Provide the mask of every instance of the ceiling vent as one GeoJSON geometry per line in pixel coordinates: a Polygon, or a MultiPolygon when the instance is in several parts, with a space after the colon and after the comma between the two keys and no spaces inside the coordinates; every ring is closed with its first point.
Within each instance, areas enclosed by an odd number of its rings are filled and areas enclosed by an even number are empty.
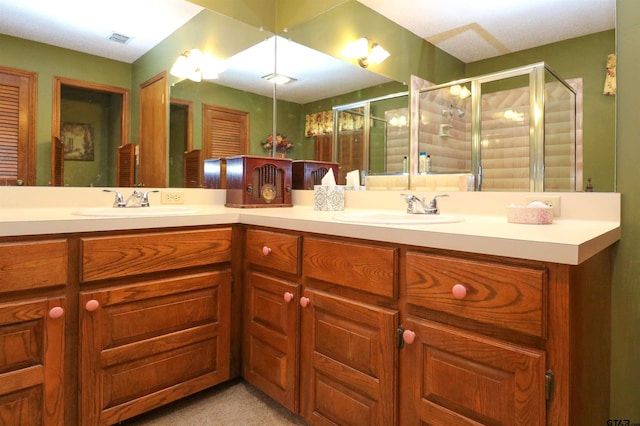
{"type": "Polygon", "coordinates": [[[127,44],[131,39],[131,37],[121,34],[114,32],[112,32],[107,38],[112,41],[122,44],[127,44]]]}

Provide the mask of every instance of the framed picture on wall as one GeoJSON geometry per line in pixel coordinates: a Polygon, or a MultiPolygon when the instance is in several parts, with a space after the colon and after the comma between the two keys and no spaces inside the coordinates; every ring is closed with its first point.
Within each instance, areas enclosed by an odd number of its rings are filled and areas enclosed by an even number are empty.
{"type": "Polygon", "coordinates": [[[92,124],[80,123],[62,123],[61,130],[61,140],[64,146],[64,160],[90,161],[94,161],[94,130],[92,124]]]}

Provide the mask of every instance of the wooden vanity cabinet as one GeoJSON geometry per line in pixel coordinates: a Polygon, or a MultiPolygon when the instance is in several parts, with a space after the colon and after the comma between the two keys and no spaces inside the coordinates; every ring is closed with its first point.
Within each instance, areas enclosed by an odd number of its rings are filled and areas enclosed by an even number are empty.
{"type": "Polygon", "coordinates": [[[301,314],[300,379],[301,413],[311,425],[397,425],[397,374],[399,313],[397,309],[398,273],[398,249],[387,245],[333,238],[306,236],[303,242],[303,259],[302,266],[304,285],[301,314]]]}
{"type": "Polygon", "coordinates": [[[230,379],[231,281],[231,228],[218,228],[205,230],[156,232],[89,237],[81,237],[81,290],[79,298],[80,346],[80,423],[84,425],[113,424],[230,379]]]}
{"type": "Polygon", "coordinates": [[[351,243],[269,230],[248,228],[246,234],[245,322],[244,331],[244,378],[291,410],[302,415],[309,424],[372,425],[392,425],[396,423],[397,380],[396,374],[398,313],[394,299],[397,289],[397,249],[365,243],[351,243]]]}
{"type": "Polygon", "coordinates": [[[578,266],[562,265],[500,258],[410,250],[405,255],[405,279],[402,287],[405,301],[403,319],[405,348],[401,351],[400,423],[404,425],[440,424],[466,424],[561,425],[606,423],[608,411],[610,269],[607,250],[578,266]]]}
{"type": "Polygon", "coordinates": [[[65,288],[68,282],[68,245],[65,239],[0,243],[0,297],[3,301],[0,306],[0,425],[64,425],[64,377],[66,306],[65,288]]]}
{"type": "Polygon", "coordinates": [[[246,230],[244,258],[246,262],[245,275],[243,350],[243,377],[289,410],[299,413],[298,382],[299,315],[300,307],[298,301],[301,295],[300,264],[301,235],[250,228],[246,230]]]}

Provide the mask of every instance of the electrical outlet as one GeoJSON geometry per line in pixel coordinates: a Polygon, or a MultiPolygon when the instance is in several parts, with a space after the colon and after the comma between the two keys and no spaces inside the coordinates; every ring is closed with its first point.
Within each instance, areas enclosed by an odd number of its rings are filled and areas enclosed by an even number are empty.
{"type": "Polygon", "coordinates": [[[561,196],[545,195],[540,195],[533,195],[525,196],[526,204],[530,203],[534,201],[539,201],[544,203],[548,206],[553,208],[554,212],[554,217],[559,217],[561,213],[561,196]]]}
{"type": "Polygon", "coordinates": [[[184,204],[184,192],[176,191],[161,191],[161,204],[184,204]]]}

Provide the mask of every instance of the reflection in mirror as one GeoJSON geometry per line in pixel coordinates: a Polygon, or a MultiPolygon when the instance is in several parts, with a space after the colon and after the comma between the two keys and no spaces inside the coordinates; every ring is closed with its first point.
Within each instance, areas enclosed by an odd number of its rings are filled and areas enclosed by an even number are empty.
{"type": "MultiPolygon", "coordinates": [[[[597,175],[603,191],[613,182],[614,156],[615,100],[602,94],[602,87],[606,73],[605,67],[607,56],[615,50],[613,29],[512,53],[506,51],[501,55],[469,63],[465,63],[447,55],[430,45],[414,40],[391,22],[384,20],[359,2],[347,1],[310,19],[303,24],[290,28],[287,35],[297,42],[344,60],[341,47],[349,38],[356,38],[364,34],[381,42],[392,55],[381,66],[368,69],[400,81],[406,81],[410,73],[439,84],[460,79],[466,76],[483,75],[544,60],[568,81],[578,78],[583,80],[585,98],[590,100],[584,111],[584,130],[585,146],[584,155],[585,179],[591,175],[597,175]],[[587,138],[590,142],[587,148],[587,138]]],[[[416,151],[410,153],[410,166],[411,178],[418,174],[418,160],[419,151],[416,145],[416,151]]],[[[470,114],[463,117],[452,116],[452,125],[468,121],[470,114]]],[[[575,188],[581,191],[581,179],[577,171],[575,177],[575,188]]],[[[445,28],[453,28],[448,34],[456,34],[454,25],[443,24],[445,28]]],[[[356,100],[346,100],[333,105],[348,104],[356,100]]],[[[576,151],[577,162],[582,157],[577,146],[576,151]]],[[[471,169],[460,167],[470,173],[471,169]]],[[[368,99],[367,95],[358,99],[368,99]]]]}
{"type": "Polygon", "coordinates": [[[118,150],[128,139],[128,110],[129,90],[95,83],[55,77],[54,81],[53,96],[53,116],[52,131],[54,135],[60,135],[53,140],[61,144],[62,155],[52,155],[52,167],[51,186],[114,186],[123,184],[119,178],[121,168],[118,164],[118,150]]]}
{"type": "Polygon", "coordinates": [[[576,118],[581,104],[577,103],[575,89],[558,77],[544,62],[528,66],[426,88],[419,92],[419,113],[418,152],[427,154],[431,165],[430,170],[419,170],[420,174],[412,179],[412,186],[428,188],[436,184],[439,178],[435,173],[458,173],[472,181],[476,190],[503,191],[573,191],[583,183],[576,182],[577,168],[582,162],[577,160],[577,134],[581,132],[581,121],[576,118]]]}
{"type": "Polygon", "coordinates": [[[402,92],[351,104],[334,107],[334,126],[336,133],[334,140],[336,156],[335,160],[340,164],[339,173],[339,182],[346,182],[346,173],[357,169],[360,173],[361,183],[369,189],[406,189],[408,169],[409,143],[408,92],[402,92]]]}
{"type": "MultiPolygon", "coordinates": [[[[614,51],[614,31],[610,30],[479,61],[466,63],[450,55],[388,19],[388,14],[377,13],[360,2],[351,0],[320,3],[300,2],[293,11],[281,10],[293,7],[293,2],[279,2],[277,30],[283,37],[346,65],[358,67],[341,54],[346,42],[366,36],[383,45],[391,55],[383,64],[369,66],[366,72],[389,81],[405,82],[413,74],[438,84],[472,75],[481,75],[533,62],[544,60],[566,79],[583,78],[585,99],[584,134],[585,179],[592,177],[597,190],[612,190],[615,165],[614,135],[615,123],[614,97],[601,95],[607,55],[614,51]],[[280,33],[285,26],[289,31],[280,33]]],[[[57,48],[16,38],[22,36],[0,36],[1,66],[40,73],[37,96],[39,115],[36,132],[37,153],[28,153],[36,158],[37,184],[46,185],[50,180],[52,128],[47,120],[51,81],[41,76],[49,75],[72,76],[80,80],[98,82],[131,90],[131,143],[138,144],[137,91],[140,83],[161,71],[170,69],[177,56],[187,49],[215,50],[217,57],[228,58],[272,35],[259,30],[254,18],[273,17],[273,10],[260,9],[244,16],[236,12],[233,18],[223,15],[224,11],[205,10],[145,55],[132,63],[106,60],[90,54],[57,48]],[[209,13],[217,16],[213,24],[209,13]],[[29,50],[30,55],[20,54],[29,50]]],[[[295,147],[288,155],[300,159],[315,159],[317,137],[306,135],[304,122],[308,114],[331,111],[333,107],[402,91],[407,88],[395,87],[382,92],[380,82],[361,86],[343,87],[341,91],[301,101],[288,100],[288,90],[293,90],[294,85],[284,86],[277,94],[277,129],[291,137],[295,147]]],[[[248,111],[251,116],[249,149],[252,154],[266,155],[260,143],[273,131],[273,116],[254,127],[254,117],[272,112],[274,100],[268,93],[269,105],[259,102],[255,109],[244,109],[241,101],[230,100],[228,108],[248,111]]],[[[321,89],[341,85],[342,71],[323,72],[324,60],[304,62],[320,76],[309,80],[299,77],[296,85],[321,89]],[[338,77],[326,84],[330,76],[338,77]]],[[[201,148],[202,133],[201,104],[193,100],[192,149],[201,148]]],[[[202,2],[219,9],[226,7],[237,12],[248,10],[244,2],[202,2]]],[[[4,26],[31,21],[11,18],[3,21],[0,32],[4,32],[4,26]]],[[[248,93],[256,93],[248,88],[228,86],[242,92],[234,98],[241,99],[248,93]]],[[[218,102],[199,94],[203,102],[214,105],[218,102]]],[[[218,82],[224,87],[224,75],[232,75],[229,69],[218,82]]],[[[38,27],[57,29],[53,24],[38,27]]]]}

